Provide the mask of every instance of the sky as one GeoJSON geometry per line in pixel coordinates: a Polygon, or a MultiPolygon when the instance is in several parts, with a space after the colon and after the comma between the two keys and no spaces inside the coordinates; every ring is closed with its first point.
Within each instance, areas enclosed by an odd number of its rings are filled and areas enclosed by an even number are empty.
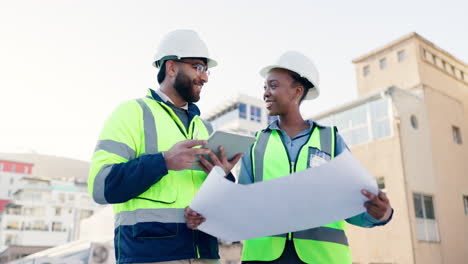
{"type": "Polygon", "coordinates": [[[468,62],[468,21],[466,17],[468,2],[463,0],[427,1],[364,1],[238,0],[234,1],[220,0],[176,1],[68,0],[14,1],[0,0],[0,152],[33,152],[89,161],[99,134],[105,120],[121,102],[145,96],[148,88],[157,89],[157,70],[151,66],[158,43],[166,32],[182,28],[196,30],[208,46],[212,57],[220,64],[212,69],[209,81],[203,88],[201,100],[198,104],[203,115],[239,93],[262,98],[263,81],[258,72],[260,68],[271,63],[282,53],[288,50],[297,50],[312,58],[319,70],[321,94],[318,99],[303,103],[301,111],[306,116],[317,114],[357,98],[355,70],[351,60],[412,32],[416,32],[463,61],[468,62]]]}

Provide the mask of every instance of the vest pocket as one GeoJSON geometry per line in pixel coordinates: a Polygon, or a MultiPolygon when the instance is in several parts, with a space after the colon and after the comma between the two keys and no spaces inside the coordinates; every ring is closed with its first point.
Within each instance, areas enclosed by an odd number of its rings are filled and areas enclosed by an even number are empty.
{"type": "Polygon", "coordinates": [[[314,147],[309,147],[308,149],[307,164],[307,168],[312,168],[320,166],[326,163],[331,160],[331,159],[330,155],[314,147]]]}
{"type": "Polygon", "coordinates": [[[170,223],[150,222],[146,222],[142,223],[138,223],[133,226],[133,238],[167,238],[176,236],[179,232],[179,223],[170,223]]]}
{"type": "Polygon", "coordinates": [[[176,202],[178,195],[178,191],[177,184],[173,181],[168,178],[173,178],[173,175],[165,175],[161,181],[157,183],[152,186],[146,191],[138,196],[137,199],[141,199],[159,203],[164,204],[172,204],[176,202]]]}

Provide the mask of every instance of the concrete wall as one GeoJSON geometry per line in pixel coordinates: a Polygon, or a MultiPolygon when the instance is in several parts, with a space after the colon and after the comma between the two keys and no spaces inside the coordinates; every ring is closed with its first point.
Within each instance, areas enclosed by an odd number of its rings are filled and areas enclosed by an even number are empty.
{"type": "Polygon", "coordinates": [[[408,220],[408,215],[407,200],[404,185],[404,173],[401,160],[401,154],[399,144],[399,136],[396,132],[392,137],[385,138],[366,144],[357,145],[351,148],[353,155],[360,160],[363,165],[376,177],[384,177],[386,188],[385,190],[395,211],[394,218],[390,223],[383,227],[378,227],[370,229],[358,227],[348,224],[348,228],[347,232],[351,249],[353,262],[358,263],[413,263],[413,253],[411,241],[411,229],[408,220]]]}
{"type": "Polygon", "coordinates": [[[376,90],[392,86],[400,87],[401,88],[412,87],[420,83],[419,75],[418,74],[417,45],[416,41],[412,39],[408,39],[408,40],[388,48],[388,49],[377,53],[358,62],[355,65],[356,76],[358,92],[359,96],[365,95],[376,90]],[[380,69],[379,62],[381,58],[386,58],[387,62],[387,67],[384,69],[380,69]],[[399,63],[397,56],[398,52],[404,50],[405,54],[405,59],[399,63]],[[363,73],[363,69],[367,64],[370,68],[370,73],[365,77],[363,73]]]}
{"type": "MultiPolygon", "coordinates": [[[[442,263],[442,254],[440,242],[419,242],[417,238],[416,229],[416,219],[413,198],[413,193],[420,193],[433,196],[437,201],[437,183],[432,160],[433,159],[432,136],[427,115],[424,97],[410,94],[408,91],[394,90],[392,94],[394,105],[394,110],[398,117],[398,127],[400,135],[402,150],[402,159],[405,175],[405,179],[406,183],[405,190],[407,197],[409,213],[407,219],[411,226],[411,239],[415,252],[415,263],[442,263]],[[415,120],[416,128],[412,126],[411,121],[412,116],[415,120]]],[[[440,218],[436,216],[436,222],[440,218]]]]}
{"type": "Polygon", "coordinates": [[[429,122],[432,136],[433,156],[433,165],[436,176],[436,195],[434,203],[438,220],[441,240],[442,254],[443,263],[465,263],[468,258],[468,216],[464,214],[462,195],[468,195],[468,165],[467,161],[468,155],[467,141],[460,145],[453,142],[452,128],[453,124],[461,128],[462,136],[466,141],[468,135],[466,132],[468,128],[466,121],[468,117],[465,110],[464,103],[455,98],[450,97],[435,90],[426,88],[425,91],[425,98],[429,117],[429,122]]]}

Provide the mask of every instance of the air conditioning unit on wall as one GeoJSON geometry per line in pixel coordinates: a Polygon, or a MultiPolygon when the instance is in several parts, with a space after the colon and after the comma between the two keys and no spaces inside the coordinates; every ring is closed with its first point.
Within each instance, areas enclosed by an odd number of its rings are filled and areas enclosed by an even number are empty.
{"type": "Polygon", "coordinates": [[[91,264],[114,264],[116,263],[115,258],[113,242],[108,242],[110,243],[92,243],[90,251],[88,263],[91,264]]]}

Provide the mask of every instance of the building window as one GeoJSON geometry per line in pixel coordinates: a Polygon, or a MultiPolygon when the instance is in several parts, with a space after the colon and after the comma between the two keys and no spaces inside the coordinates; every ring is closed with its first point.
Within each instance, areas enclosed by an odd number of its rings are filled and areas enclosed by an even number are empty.
{"type": "Polygon", "coordinates": [[[252,105],[250,109],[250,120],[252,121],[256,121],[260,123],[261,121],[261,109],[258,107],[252,105]]]}
{"type": "Polygon", "coordinates": [[[402,50],[397,53],[398,61],[398,62],[402,62],[404,59],[405,61],[406,55],[404,50],[402,50]]]}
{"type": "Polygon", "coordinates": [[[451,70],[453,75],[456,75],[455,67],[453,66],[451,66],[451,70]]]}
{"type": "Polygon", "coordinates": [[[62,225],[62,223],[60,222],[52,222],[52,232],[60,232],[64,231],[62,225]]]}
{"type": "Polygon", "coordinates": [[[12,234],[6,234],[5,237],[5,245],[8,245],[6,246],[13,244],[15,244],[16,240],[16,236],[12,234]]]}
{"type": "Polygon", "coordinates": [[[411,126],[415,129],[419,128],[418,127],[418,121],[416,116],[415,115],[411,115],[410,120],[411,126]]]}
{"type": "Polygon", "coordinates": [[[14,221],[16,220],[10,220],[12,221],[8,221],[6,224],[6,229],[9,229],[18,230],[20,226],[20,224],[18,220],[14,221]]]}
{"type": "Polygon", "coordinates": [[[452,126],[452,132],[454,143],[458,144],[462,144],[462,140],[461,133],[459,127],[455,126],[452,126]]]}
{"type": "Polygon", "coordinates": [[[63,193],[59,193],[58,197],[58,201],[61,203],[65,203],[65,194],[63,193]]]}
{"type": "Polygon", "coordinates": [[[277,120],[278,118],[278,116],[272,116],[268,115],[268,124],[269,124],[277,120]]]}
{"type": "Polygon", "coordinates": [[[93,215],[93,211],[91,210],[81,210],[80,213],[80,220],[83,219],[87,218],[93,215]]]}
{"type": "Polygon", "coordinates": [[[241,103],[239,105],[239,117],[243,119],[246,119],[247,118],[247,114],[246,105],[247,104],[241,103]]]}
{"type": "Polygon", "coordinates": [[[463,79],[464,81],[464,72],[462,71],[460,71],[462,81],[463,79]]]}
{"type": "Polygon", "coordinates": [[[348,145],[351,146],[391,136],[392,135],[390,107],[389,99],[385,98],[381,98],[355,107],[326,117],[317,121],[324,125],[336,125],[340,132],[340,134],[348,145]]]}
{"type": "Polygon", "coordinates": [[[420,194],[418,193],[414,193],[413,196],[414,200],[415,212],[416,218],[426,219],[430,219],[435,220],[435,216],[434,212],[433,201],[432,196],[420,194]]]}
{"type": "Polygon", "coordinates": [[[464,207],[465,215],[468,215],[468,196],[464,195],[463,198],[464,203],[464,207]]]}
{"type": "Polygon", "coordinates": [[[368,76],[370,73],[370,67],[371,66],[367,65],[363,68],[363,74],[364,76],[368,76]]]}
{"type": "Polygon", "coordinates": [[[437,66],[437,59],[435,55],[433,53],[432,58],[433,64],[437,66]]]}
{"type": "Polygon", "coordinates": [[[372,139],[377,139],[387,137],[391,135],[390,119],[389,106],[389,102],[387,98],[384,98],[374,101],[368,103],[368,112],[370,112],[371,124],[372,139]]]}
{"type": "Polygon", "coordinates": [[[442,60],[442,66],[445,71],[447,71],[446,66],[446,62],[442,60]]]}
{"type": "Polygon", "coordinates": [[[437,223],[435,218],[435,214],[433,202],[433,197],[429,195],[426,195],[418,193],[413,193],[413,197],[414,205],[416,220],[416,231],[418,240],[423,241],[439,241],[439,237],[437,223]]]}
{"type": "Polygon", "coordinates": [[[386,58],[384,58],[379,61],[380,69],[382,70],[386,68],[387,67],[387,63],[386,58]]]}

